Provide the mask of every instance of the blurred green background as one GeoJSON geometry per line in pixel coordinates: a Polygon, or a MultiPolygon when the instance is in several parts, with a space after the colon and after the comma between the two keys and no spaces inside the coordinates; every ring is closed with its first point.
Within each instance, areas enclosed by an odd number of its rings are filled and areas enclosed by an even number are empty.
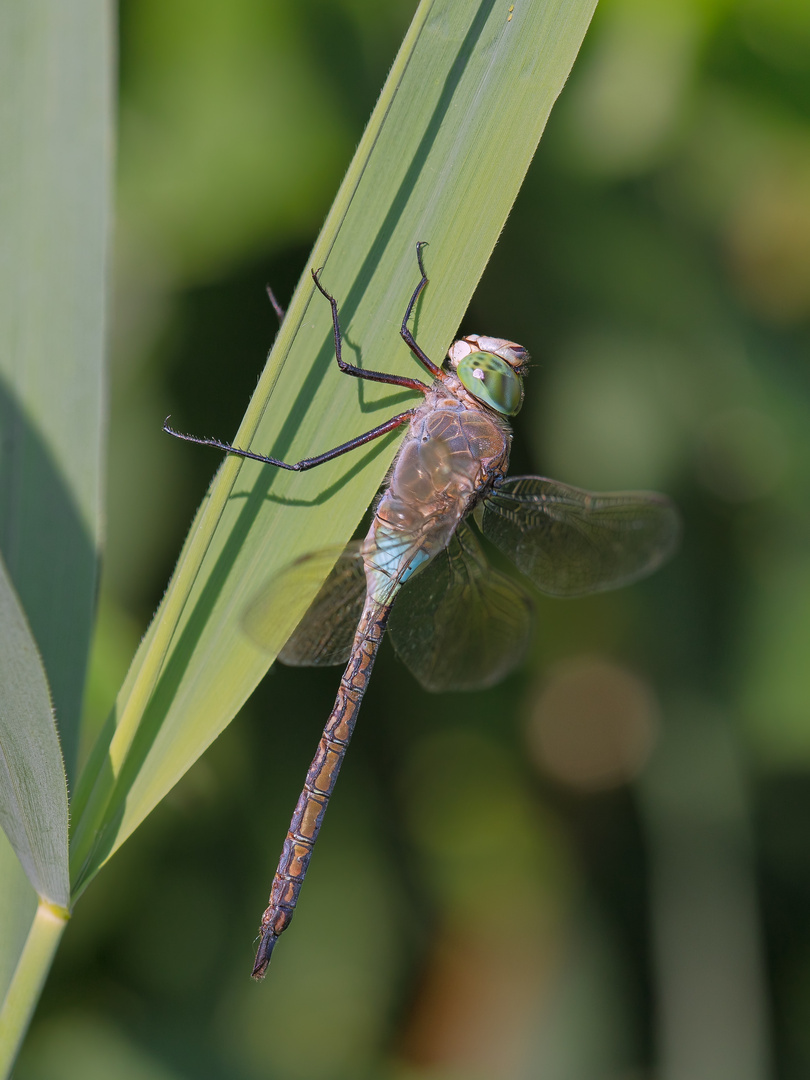
{"type": "MultiPolygon", "coordinates": [[[[497,689],[473,695],[428,696],[384,647],[297,916],[262,987],[249,981],[254,936],[292,809],[340,675],[274,668],[250,704],[100,875],[77,907],[16,1074],[20,1080],[237,1080],[347,1078],[607,1080],[790,1080],[810,1075],[810,543],[810,7],[802,0],[604,0],[462,329],[510,337],[526,345],[535,359],[516,433],[512,473],[533,472],[598,490],[649,486],[672,494],[682,509],[686,533],[679,557],[650,581],[618,593],[567,603],[537,598],[537,635],[528,663],[497,689]],[[289,717],[285,725],[265,722],[271,696],[289,717]]],[[[87,711],[101,725],[219,459],[211,452],[174,443],[159,430],[167,412],[181,430],[232,437],[277,328],[264,284],[289,297],[415,8],[404,0],[232,0],[227,4],[125,0],[120,6],[120,125],[106,563],[87,711]]],[[[398,349],[400,312],[391,312],[391,349],[398,349]]]]}

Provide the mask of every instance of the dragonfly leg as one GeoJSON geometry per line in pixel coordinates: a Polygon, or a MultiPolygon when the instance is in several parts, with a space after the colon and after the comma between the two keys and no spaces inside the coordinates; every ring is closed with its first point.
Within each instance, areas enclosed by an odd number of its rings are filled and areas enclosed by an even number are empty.
{"type": "Polygon", "coordinates": [[[281,306],[274,293],[269,283],[266,287],[268,297],[277,317],[280,327],[286,315],[285,309],[281,306]]]}
{"type": "Polygon", "coordinates": [[[242,449],[214,438],[203,438],[182,433],[172,428],[168,423],[169,417],[164,421],[163,428],[165,432],[182,440],[216,448],[233,455],[297,472],[305,471],[324,463],[384,435],[407,422],[417,410],[413,408],[391,418],[382,424],[361,435],[319,455],[291,463],[242,449]]]}
{"type": "Polygon", "coordinates": [[[331,304],[333,324],[335,353],[338,365],[342,372],[359,378],[403,387],[426,394],[430,388],[420,380],[412,378],[363,369],[349,363],[342,358],[342,336],[339,323],[338,308],[336,299],[324,289],[320,282],[320,270],[312,269],[313,281],[320,292],[331,304]]]}
{"type": "Polygon", "coordinates": [[[409,321],[416,303],[428,281],[422,257],[422,247],[427,246],[427,242],[421,241],[416,244],[417,261],[421,274],[421,279],[417,285],[411,297],[403,319],[400,331],[400,335],[412,352],[432,376],[439,379],[444,378],[441,369],[427,355],[416,342],[411,331],[408,326],[409,321]]]}

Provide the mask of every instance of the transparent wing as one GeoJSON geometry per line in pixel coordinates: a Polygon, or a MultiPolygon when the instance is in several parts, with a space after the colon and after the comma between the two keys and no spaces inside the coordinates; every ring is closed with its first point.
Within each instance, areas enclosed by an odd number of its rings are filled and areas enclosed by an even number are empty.
{"type": "Polygon", "coordinates": [[[295,630],[279,654],[279,659],[290,666],[325,666],[347,662],[357,624],[361,615],[366,587],[361,543],[354,543],[336,553],[336,549],[328,549],[303,556],[273,577],[245,613],[244,626],[249,636],[262,647],[271,649],[277,644],[279,613],[289,608],[303,592],[311,592],[315,582],[322,580],[327,568],[333,564],[333,569],[295,630]]]}
{"type": "Polygon", "coordinates": [[[527,647],[531,625],[531,603],[523,588],[489,566],[472,530],[462,522],[448,547],[404,585],[393,607],[389,628],[395,650],[421,684],[430,691],[465,690],[479,689],[495,684],[520,662],[527,647]]]}
{"type": "Polygon", "coordinates": [[[480,520],[482,530],[542,592],[559,597],[570,597],[621,587],[651,573],[673,553],[680,537],[680,518],[673,504],[664,496],[648,492],[628,492],[595,494],[540,477],[510,477],[485,499],[480,520]]]}

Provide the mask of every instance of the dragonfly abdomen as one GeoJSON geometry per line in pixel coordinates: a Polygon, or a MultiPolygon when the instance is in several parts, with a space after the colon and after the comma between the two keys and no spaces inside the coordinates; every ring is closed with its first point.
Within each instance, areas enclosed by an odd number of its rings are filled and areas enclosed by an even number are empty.
{"type": "Polygon", "coordinates": [[[280,935],[290,924],[322,822],[355,726],[357,717],[391,608],[368,599],[358,625],[350,657],[343,675],[332,711],[327,721],[289,827],[271,889],[268,907],[263,914],[260,931],[261,938],[252,975],[259,980],[264,977],[274,946],[280,935]]]}

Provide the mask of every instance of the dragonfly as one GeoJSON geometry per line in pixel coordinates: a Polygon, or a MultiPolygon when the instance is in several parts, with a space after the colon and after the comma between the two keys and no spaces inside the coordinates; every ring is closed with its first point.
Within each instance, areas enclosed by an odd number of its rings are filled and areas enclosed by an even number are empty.
{"type": "Polygon", "coordinates": [[[471,334],[454,341],[442,366],[434,363],[416,342],[409,323],[417,302],[428,283],[421,242],[415,247],[420,276],[400,326],[400,336],[432,381],[362,369],[344,359],[337,301],[321,284],[321,270],[311,271],[315,286],[331,305],[335,353],[339,371],[357,378],[403,387],[422,394],[422,401],[367,432],[321,454],[290,463],[212,439],[183,434],[163,423],[169,435],[298,473],[313,468],[401,427],[407,429],[375,506],[367,538],[344,549],[306,554],[274,579],[247,611],[246,628],[255,639],[267,640],[277,614],[312,581],[327,579],[278,658],[294,666],[346,664],[335,700],[290,823],[261,924],[253,978],[264,978],[277,940],[289,926],[333,790],[350,741],[383,635],[388,630],[394,649],[422,685],[430,691],[473,690],[494,685],[523,660],[531,632],[531,599],[521,583],[490,565],[475,529],[500,550],[539,591],[557,597],[574,597],[627,585],[653,572],[674,552],[680,533],[679,514],[668,497],[652,492],[592,493],[540,476],[506,476],[512,437],[510,420],[522,407],[528,350],[510,340],[471,334]]]}

